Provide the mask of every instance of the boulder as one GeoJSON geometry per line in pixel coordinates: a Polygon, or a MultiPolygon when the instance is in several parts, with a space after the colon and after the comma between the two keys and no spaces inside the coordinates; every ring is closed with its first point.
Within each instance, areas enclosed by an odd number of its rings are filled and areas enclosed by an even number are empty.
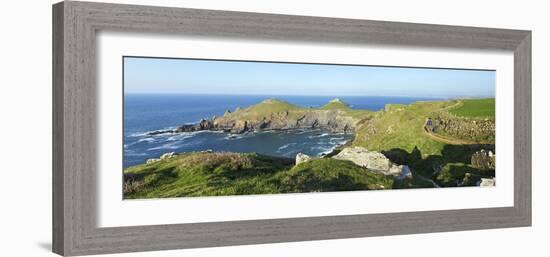
{"type": "Polygon", "coordinates": [[[146,162],[146,164],[149,164],[154,163],[160,161],[160,159],[156,158],[152,158],[154,159],[148,159],[146,162]]]}
{"type": "Polygon", "coordinates": [[[481,180],[479,186],[482,187],[490,187],[495,186],[496,182],[495,178],[481,178],[481,180]]]}
{"type": "Polygon", "coordinates": [[[160,156],[160,160],[168,159],[173,157],[177,154],[174,152],[171,152],[163,154],[160,156]]]}
{"type": "Polygon", "coordinates": [[[475,152],[471,157],[471,163],[474,167],[482,169],[495,169],[495,155],[489,149],[489,151],[482,149],[482,150],[475,152]]]}
{"type": "Polygon", "coordinates": [[[363,147],[349,147],[345,148],[332,158],[342,160],[347,160],[351,161],[357,165],[361,166],[374,171],[389,172],[392,165],[389,159],[385,157],[382,153],[370,151],[363,147]]]}
{"type": "Polygon", "coordinates": [[[301,163],[306,162],[312,159],[311,157],[307,155],[302,153],[298,153],[296,156],[296,159],[295,164],[297,165],[301,163]]]}
{"type": "Polygon", "coordinates": [[[407,165],[398,165],[390,161],[386,156],[381,153],[373,151],[369,151],[363,147],[348,147],[343,149],[336,155],[331,158],[342,160],[347,160],[351,161],[357,165],[361,166],[373,171],[381,173],[385,175],[391,175],[395,177],[395,179],[401,180],[403,179],[412,178],[412,173],[410,169],[407,165]]]}

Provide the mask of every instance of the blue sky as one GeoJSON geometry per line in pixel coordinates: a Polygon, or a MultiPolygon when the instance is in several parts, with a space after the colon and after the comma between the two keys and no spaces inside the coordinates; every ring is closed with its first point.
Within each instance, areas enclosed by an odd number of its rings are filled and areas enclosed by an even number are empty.
{"type": "Polygon", "coordinates": [[[170,93],[199,94],[240,94],[263,95],[305,95],[328,96],[399,96],[422,97],[495,97],[495,71],[489,71],[392,67],[329,65],[274,63],[196,60],[124,57],[124,81],[125,93],[170,93]]]}

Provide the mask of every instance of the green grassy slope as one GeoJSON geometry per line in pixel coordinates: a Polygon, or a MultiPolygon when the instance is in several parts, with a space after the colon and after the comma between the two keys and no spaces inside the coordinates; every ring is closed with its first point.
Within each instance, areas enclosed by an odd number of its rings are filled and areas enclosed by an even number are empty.
{"type": "Polygon", "coordinates": [[[256,104],[227,115],[228,118],[248,120],[258,120],[264,117],[268,116],[273,113],[279,113],[288,111],[290,115],[294,115],[298,116],[302,114],[308,110],[307,108],[303,108],[278,99],[271,98],[265,100],[260,103],[256,104]]]}
{"type": "Polygon", "coordinates": [[[280,189],[283,192],[310,192],[333,191],[372,190],[392,188],[393,182],[393,177],[384,175],[379,173],[372,172],[365,168],[356,165],[352,162],[327,158],[325,159],[316,159],[299,164],[288,171],[283,172],[277,176],[281,182],[280,189]]]}
{"type": "Polygon", "coordinates": [[[350,162],[330,159],[317,159],[295,166],[293,160],[266,156],[253,153],[231,153],[225,152],[201,153],[188,153],[154,163],[135,166],[129,168],[124,171],[124,199],[149,198],[160,198],[190,196],[235,195],[330,191],[382,189],[392,187],[393,179],[357,166],[350,162]]]}
{"type": "Polygon", "coordinates": [[[494,177],[494,170],[481,170],[471,166],[470,159],[473,153],[482,149],[490,149],[494,151],[494,144],[453,144],[428,136],[423,128],[428,117],[436,117],[441,114],[445,115],[447,111],[465,106],[461,100],[448,101],[418,102],[408,105],[391,105],[386,107],[384,111],[378,112],[369,120],[360,126],[356,131],[356,135],[353,145],[366,147],[367,149],[382,152],[393,161],[399,164],[409,165],[413,172],[413,180],[408,184],[394,185],[394,188],[401,187],[405,188],[416,187],[429,187],[430,185],[426,183],[426,179],[432,179],[442,186],[455,186],[459,183],[468,180],[465,184],[472,185],[482,177],[494,177]],[[470,178],[465,179],[466,175],[470,178]]]}
{"type": "Polygon", "coordinates": [[[365,123],[356,130],[356,136],[353,145],[366,147],[367,149],[375,151],[383,151],[398,148],[410,152],[416,148],[420,149],[424,157],[434,154],[439,154],[445,145],[445,143],[431,139],[425,136],[423,127],[428,117],[434,117],[438,112],[456,104],[456,101],[435,101],[433,102],[418,102],[408,105],[390,105],[386,107],[384,111],[377,112],[372,119],[365,123]]]}
{"type": "Polygon", "coordinates": [[[305,109],[296,105],[291,104],[285,101],[280,100],[278,99],[273,98],[262,101],[261,103],[259,103],[251,106],[243,110],[245,110],[245,111],[261,113],[279,112],[288,110],[292,110],[305,109]]]}
{"type": "Polygon", "coordinates": [[[495,114],[495,98],[489,98],[487,99],[470,99],[462,100],[462,105],[456,108],[450,109],[449,112],[457,116],[462,117],[490,118],[494,118],[495,114]]]}
{"type": "MultiPolygon", "coordinates": [[[[384,151],[397,148],[410,152],[415,148],[419,149],[423,157],[435,154],[440,154],[448,142],[428,137],[425,132],[424,127],[426,121],[429,117],[433,118],[440,115],[449,116],[447,112],[456,112],[457,110],[464,115],[469,115],[469,119],[480,119],[485,118],[494,119],[494,99],[470,99],[468,100],[432,101],[421,101],[408,105],[394,104],[386,106],[384,111],[376,112],[368,122],[364,122],[356,131],[356,135],[353,145],[366,147],[367,149],[377,151],[384,151]],[[482,112],[485,116],[481,117],[482,112]]],[[[457,145],[461,139],[456,139],[457,145]]]]}

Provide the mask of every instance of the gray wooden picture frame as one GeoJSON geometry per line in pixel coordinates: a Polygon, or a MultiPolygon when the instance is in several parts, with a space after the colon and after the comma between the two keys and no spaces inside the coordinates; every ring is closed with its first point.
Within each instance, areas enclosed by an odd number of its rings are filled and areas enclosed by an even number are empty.
{"type": "Polygon", "coordinates": [[[253,244],[436,232],[529,226],[531,222],[531,31],[390,22],[205,10],[66,1],[53,5],[53,252],[63,255],[78,255],[253,244]],[[184,35],[226,37],[248,39],[359,44],[374,44],[513,51],[514,55],[514,206],[510,207],[376,214],[220,222],[101,228],[96,226],[96,160],[97,156],[96,139],[96,33],[101,30],[180,34],[184,35]]]}

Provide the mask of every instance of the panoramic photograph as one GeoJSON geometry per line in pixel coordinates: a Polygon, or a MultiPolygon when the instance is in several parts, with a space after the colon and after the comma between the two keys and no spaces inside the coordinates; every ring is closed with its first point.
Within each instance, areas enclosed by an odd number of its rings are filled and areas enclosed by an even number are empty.
{"type": "Polygon", "coordinates": [[[480,70],[273,62],[143,57],[123,57],[123,195],[124,199],[138,199],[327,192],[429,188],[435,190],[448,187],[496,187],[495,166],[495,70],[480,70]]]}

